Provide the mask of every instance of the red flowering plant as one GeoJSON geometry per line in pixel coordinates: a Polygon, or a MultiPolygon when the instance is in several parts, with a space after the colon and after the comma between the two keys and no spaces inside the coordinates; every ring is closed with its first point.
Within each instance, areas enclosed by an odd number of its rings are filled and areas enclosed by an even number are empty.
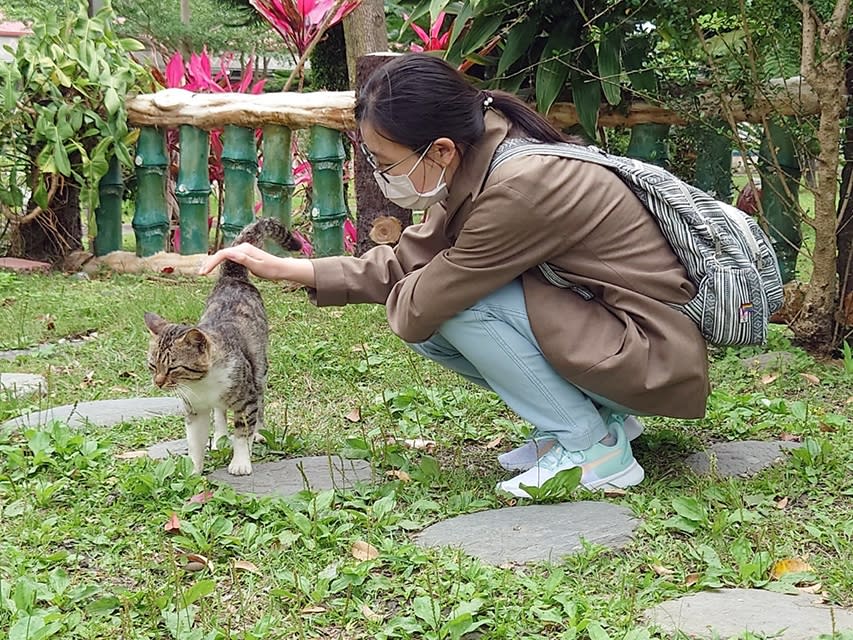
{"type": "MultiPolygon", "coordinates": [[[[220,56],[218,69],[214,72],[212,62],[205,48],[200,54],[192,53],[187,61],[180,52],[175,53],[166,64],[165,73],[154,70],[155,77],[166,88],[180,88],[199,93],[213,93],[236,92],[258,94],[263,91],[265,79],[255,80],[254,67],[250,60],[243,68],[241,78],[235,83],[231,81],[230,68],[236,54],[226,53],[220,56]]],[[[222,161],[223,142],[221,129],[210,130],[210,152],[208,160],[209,180],[218,186],[219,217],[222,213],[224,169],[222,161]]],[[[173,165],[173,174],[176,169],[179,150],[179,133],[175,128],[167,131],[167,145],[173,165]]],[[[172,243],[176,251],[180,251],[180,230],[175,228],[172,235],[172,243]]],[[[261,131],[256,130],[256,138],[260,141],[261,131]]],[[[208,217],[208,226],[212,225],[212,217],[208,217]]]]}
{"type": "MultiPolygon", "coordinates": [[[[434,51],[442,51],[446,50],[450,39],[451,32],[449,28],[444,34],[440,33],[446,14],[443,10],[437,14],[435,21],[430,26],[428,32],[413,22],[410,23],[411,28],[421,40],[423,44],[411,43],[410,50],[415,52],[434,51]]],[[[403,13],[404,21],[409,22],[411,17],[403,13]]]]}

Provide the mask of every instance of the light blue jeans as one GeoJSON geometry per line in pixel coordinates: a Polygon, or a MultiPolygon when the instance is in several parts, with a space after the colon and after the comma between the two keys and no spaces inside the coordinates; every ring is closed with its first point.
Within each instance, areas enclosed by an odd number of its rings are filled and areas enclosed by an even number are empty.
{"type": "Polygon", "coordinates": [[[535,427],[537,437],[552,435],[568,450],[579,451],[589,448],[607,435],[605,423],[612,413],[631,413],[628,409],[576,386],[564,379],[546,360],[533,334],[527,315],[521,281],[515,280],[444,323],[428,341],[408,345],[416,352],[460,374],[468,380],[494,391],[519,416],[535,427]]]}

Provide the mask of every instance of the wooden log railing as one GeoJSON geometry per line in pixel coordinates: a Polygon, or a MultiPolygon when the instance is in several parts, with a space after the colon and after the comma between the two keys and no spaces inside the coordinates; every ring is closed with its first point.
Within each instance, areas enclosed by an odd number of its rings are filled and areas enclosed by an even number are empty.
{"type": "MultiPolygon", "coordinates": [[[[170,227],[165,193],[170,174],[164,132],[171,127],[180,129],[180,159],[175,192],[180,212],[181,254],[192,255],[208,253],[208,213],[210,186],[208,175],[208,130],[224,128],[222,157],[225,172],[222,232],[227,243],[254,217],[256,185],[260,192],[263,215],[272,216],[290,226],[294,183],[292,174],[291,137],[294,129],[310,129],[309,157],[314,177],[313,209],[310,213],[316,255],[336,255],[343,251],[343,224],[346,214],[342,183],[343,150],[341,132],[355,129],[354,92],[239,94],[235,93],[197,94],[179,88],[129,98],[127,104],[129,123],[141,128],[135,159],[138,193],[132,227],[136,237],[136,255],[144,258],[167,250],[170,227]],[[254,132],[255,128],[263,130],[263,166],[259,174],[254,132]]],[[[748,108],[739,97],[703,95],[691,108],[697,117],[719,117],[723,104],[730,120],[758,122],[772,110],[793,115],[817,113],[817,105],[809,86],[797,78],[773,81],[748,108]]],[[[122,201],[114,195],[121,190],[120,173],[112,170],[101,182],[101,205],[96,213],[98,232],[94,245],[96,255],[101,256],[121,250],[120,218],[122,201]]],[[[686,122],[684,115],[639,101],[615,110],[603,107],[599,119],[603,126],[630,126],[641,123],[677,124],[686,122]]],[[[573,104],[556,103],[548,115],[557,126],[566,127],[578,122],[573,104]]]]}

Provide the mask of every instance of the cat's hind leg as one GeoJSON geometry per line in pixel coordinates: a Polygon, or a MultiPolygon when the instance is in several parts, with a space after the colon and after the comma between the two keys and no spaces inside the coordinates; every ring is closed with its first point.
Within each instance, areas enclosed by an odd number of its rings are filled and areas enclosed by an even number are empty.
{"type": "Polygon", "coordinates": [[[201,474],[204,464],[204,459],[208,441],[210,424],[208,411],[197,413],[189,410],[186,415],[186,436],[188,444],[188,451],[193,464],[193,469],[195,473],[201,474]]]}
{"type": "Polygon", "coordinates": [[[221,408],[214,408],[212,412],[214,428],[211,450],[218,450],[219,446],[218,443],[221,438],[227,438],[227,422],[225,409],[221,408]]]}

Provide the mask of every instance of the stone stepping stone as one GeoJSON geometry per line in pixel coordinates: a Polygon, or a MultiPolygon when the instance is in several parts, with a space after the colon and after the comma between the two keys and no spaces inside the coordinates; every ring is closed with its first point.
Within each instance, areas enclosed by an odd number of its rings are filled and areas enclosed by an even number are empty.
{"type": "Polygon", "coordinates": [[[415,537],[415,542],[421,547],[441,547],[446,546],[458,548],[486,563],[498,566],[544,561],[556,562],[583,549],[582,541],[618,549],[628,544],[632,539],[634,530],[640,523],[626,507],[604,502],[582,501],[550,505],[537,505],[497,509],[462,515],[431,525],[415,537]]]}
{"type": "Polygon", "coordinates": [[[761,354],[751,357],[741,359],[741,363],[744,368],[748,370],[754,370],[769,371],[783,369],[793,364],[795,359],[794,354],[786,351],[778,351],[761,354]]]}
{"type": "Polygon", "coordinates": [[[31,413],[5,422],[1,428],[39,427],[55,420],[66,423],[73,427],[79,427],[88,423],[98,426],[110,426],[131,420],[173,415],[183,415],[183,402],[176,398],[166,397],[155,397],[151,398],[135,398],[82,402],[72,405],[66,405],[31,413]]]}
{"type": "Polygon", "coordinates": [[[0,392],[8,392],[14,397],[21,397],[35,393],[42,395],[47,391],[47,381],[43,376],[35,374],[23,373],[0,373],[0,392]]]}
{"type": "Polygon", "coordinates": [[[188,444],[186,438],[175,440],[160,442],[148,447],[147,452],[148,457],[152,459],[165,459],[172,456],[183,456],[188,455],[188,444]]]}
{"type": "Polygon", "coordinates": [[[801,443],[785,441],[749,441],[734,441],[717,443],[711,446],[709,450],[695,453],[690,456],[685,460],[685,464],[698,475],[714,475],[721,478],[738,477],[751,477],[763,470],[785,459],[784,451],[800,447],[801,443]]]}
{"type": "Polygon", "coordinates": [[[295,494],[305,489],[316,491],[349,488],[360,482],[372,482],[374,478],[371,467],[367,461],[344,459],[336,455],[279,460],[274,462],[253,464],[253,474],[246,476],[232,476],[224,469],[219,469],[207,476],[211,481],[229,485],[239,493],[286,496],[295,494]]]}
{"type": "Polygon", "coordinates": [[[755,589],[726,589],[700,592],[662,603],[644,614],[648,622],[666,631],[665,636],[670,637],[678,631],[690,637],[715,638],[739,637],[747,631],[759,637],[783,638],[787,640],[813,640],[821,635],[853,630],[853,611],[821,604],[819,596],[807,594],[790,595],[755,589]]]}

